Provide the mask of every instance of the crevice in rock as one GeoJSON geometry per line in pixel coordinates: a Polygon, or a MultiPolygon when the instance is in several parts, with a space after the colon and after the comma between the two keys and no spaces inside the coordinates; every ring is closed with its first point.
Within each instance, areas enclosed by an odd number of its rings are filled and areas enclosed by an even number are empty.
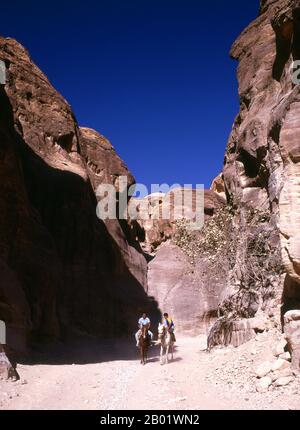
{"type": "Polygon", "coordinates": [[[297,8],[293,10],[293,16],[294,28],[293,39],[292,52],[294,61],[299,60],[300,60],[300,8],[297,8]]]}
{"type": "Polygon", "coordinates": [[[292,50],[293,28],[293,20],[288,20],[283,23],[277,26],[273,26],[276,36],[276,58],[273,67],[272,75],[274,79],[280,82],[284,69],[290,57],[292,50]]]}
{"type": "Polygon", "coordinates": [[[237,161],[241,161],[243,164],[245,169],[245,173],[248,178],[255,178],[258,176],[260,167],[260,163],[258,159],[254,157],[245,150],[245,149],[241,148],[239,152],[239,154],[237,158],[237,161]]]}
{"type": "Polygon", "coordinates": [[[74,136],[75,136],[74,132],[70,132],[70,133],[60,136],[57,140],[57,144],[69,153],[72,152],[73,147],[74,143],[74,136]]]}
{"type": "Polygon", "coordinates": [[[284,315],[288,312],[292,310],[300,310],[300,285],[287,274],[285,278],[282,299],[281,316],[282,326],[284,326],[284,315]]]}
{"type": "Polygon", "coordinates": [[[272,127],[269,133],[269,135],[274,142],[278,145],[280,141],[281,128],[282,126],[277,121],[272,127]]]}

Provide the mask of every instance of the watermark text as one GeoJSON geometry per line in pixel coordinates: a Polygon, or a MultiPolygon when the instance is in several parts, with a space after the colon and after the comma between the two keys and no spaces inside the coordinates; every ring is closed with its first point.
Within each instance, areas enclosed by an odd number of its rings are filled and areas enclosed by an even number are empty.
{"type": "Polygon", "coordinates": [[[192,230],[198,230],[202,229],[204,222],[204,186],[199,184],[194,187],[190,184],[186,184],[183,186],[176,184],[171,185],[165,184],[152,184],[150,192],[144,184],[137,184],[129,186],[127,176],[120,176],[116,185],[108,184],[102,184],[97,188],[96,193],[98,201],[97,210],[97,217],[103,221],[120,219],[121,220],[152,221],[161,220],[176,221],[182,219],[188,220],[188,228],[192,230]]]}

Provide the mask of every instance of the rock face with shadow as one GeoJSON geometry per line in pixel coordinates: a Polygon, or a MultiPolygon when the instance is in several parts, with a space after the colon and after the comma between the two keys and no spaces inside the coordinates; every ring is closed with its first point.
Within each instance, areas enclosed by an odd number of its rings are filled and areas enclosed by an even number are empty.
{"type": "MultiPolygon", "coordinates": [[[[106,138],[95,131],[91,129],[80,127],[80,140],[79,142],[81,153],[86,165],[86,170],[94,192],[97,196],[97,189],[102,184],[108,184],[113,185],[118,195],[125,191],[120,188],[119,180],[121,176],[126,178],[127,184],[125,199],[126,203],[128,201],[127,194],[128,189],[134,185],[135,181],[132,175],[128,170],[124,163],[116,153],[112,145],[106,138]]],[[[140,240],[143,234],[142,228],[137,231],[136,223],[128,222],[125,220],[105,220],[105,224],[109,233],[113,239],[118,245],[125,263],[132,275],[137,279],[145,290],[147,286],[147,263],[140,245],[140,240]]],[[[99,201],[101,196],[100,192],[99,201]]]]}
{"type": "Polygon", "coordinates": [[[238,60],[238,71],[240,111],[235,120],[227,147],[223,174],[227,199],[235,212],[234,221],[237,239],[236,263],[231,275],[231,280],[227,293],[227,298],[223,303],[223,314],[228,317],[253,318],[258,312],[264,312],[267,316],[278,312],[278,306],[283,306],[283,314],[290,310],[299,309],[300,289],[300,164],[300,122],[299,118],[300,106],[300,85],[293,82],[291,69],[293,61],[300,59],[300,2],[295,0],[261,0],[259,16],[243,32],[235,42],[231,50],[232,58],[238,60]]]}
{"type": "Polygon", "coordinates": [[[96,217],[97,201],[95,191],[98,184],[105,182],[115,184],[119,176],[127,176],[129,185],[134,184],[134,179],[109,142],[93,130],[80,129],[69,105],[52,86],[44,74],[34,65],[25,49],[15,40],[0,38],[0,60],[5,62],[8,82],[0,87],[0,173],[2,188],[0,200],[0,317],[7,325],[7,351],[25,351],[28,345],[75,333],[90,334],[107,337],[128,334],[135,330],[137,314],[144,308],[159,319],[159,313],[156,304],[146,296],[147,266],[145,260],[130,226],[116,220],[106,224],[96,217]]]}
{"type": "MultiPolygon", "coordinates": [[[[139,216],[138,223],[144,231],[144,237],[141,245],[149,260],[147,295],[154,297],[158,303],[162,312],[168,312],[174,320],[177,334],[192,336],[207,332],[208,327],[217,319],[218,307],[227,279],[227,271],[223,277],[219,270],[220,266],[214,264],[209,255],[203,255],[198,245],[201,241],[201,231],[189,233],[184,222],[176,221],[179,211],[183,209],[182,214],[188,219],[192,219],[192,211],[196,211],[196,203],[200,206],[200,201],[196,202],[197,195],[195,190],[185,190],[178,188],[166,194],[160,193],[150,195],[140,200],[135,199],[131,200],[137,207],[139,216]],[[171,215],[168,219],[164,217],[168,210],[171,215]]],[[[226,199],[211,190],[204,190],[204,200],[198,210],[202,210],[204,202],[204,218],[207,223],[219,211],[224,209],[226,199]]]]}
{"type": "Polygon", "coordinates": [[[226,281],[226,277],[218,276],[215,272],[213,265],[207,258],[199,256],[196,261],[192,261],[184,251],[170,240],[159,247],[155,256],[149,264],[148,283],[148,293],[155,298],[160,305],[161,310],[168,313],[173,319],[176,325],[176,332],[181,335],[194,336],[201,334],[206,334],[208,329],[218,316],[218,307],[222,296],[226,281]]]}

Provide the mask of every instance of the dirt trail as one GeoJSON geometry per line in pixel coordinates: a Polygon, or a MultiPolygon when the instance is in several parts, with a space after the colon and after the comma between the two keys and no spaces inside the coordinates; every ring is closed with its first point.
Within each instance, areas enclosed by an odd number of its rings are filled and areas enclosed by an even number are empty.
{"type": "MultiPolygon", "coordinates": [[[[56,364],[21,365],[17,367],[22,378],[18,383],[0,382],[0,409],[36,409],[48,410],[58,409],[101,410],[106,409],[113,410],[142,409],[147,410],[160,409],[164,410],[179,409],[281,409],[300,406],[299,394],[295,393],[294,399],[289,395],[288,405],[284,403],[282,396],[273,396],[270,401],[269,397],[251,391],[247,386],[236,389],[235,382],[224,384],[215,372],[232,359],[233,352],[209,354],[202,351],[205,341],[205,337],[179,339],[174,361],[167,365],[161,366],[158,358],[159,349],[153,346],[149,363],[145,366],[140,365],[132,345],[122,341],[97,345],[99,357],[86,357],[83,350],[78,360],[79,364],[73,364],[62,356],[56,357],[56,364]]],[[[88,351],[93,355],[94,351],[88,351]]]]}

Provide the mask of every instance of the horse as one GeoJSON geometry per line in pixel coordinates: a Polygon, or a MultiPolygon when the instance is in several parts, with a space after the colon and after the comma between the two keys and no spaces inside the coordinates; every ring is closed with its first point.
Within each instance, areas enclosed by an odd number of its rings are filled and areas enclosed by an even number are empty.
{"type": "Polygon", "coordinates": [[[141,335],[139,339],[139,345],[141,357],[141,364],[144,365],[146,364],[147,360],[148,351],[150,344],[150,336],[148,332],[148,329],[145,325],[141,330],[141,335]]]}
{"type": "Polygon", "coordinates": [[[171,360],[173,360],[174,356],[174,341],[173,334],[169,331],[167,327],[160,323],[158,329],[158,340],[159,338],[158,344],[161,344],[160,361],[161,365],[166,364],[168,364],[169,360],[169,354],[171,351],[171,360]],[[164,357],[164,350],[166,351],[165,354],[165,360],[164,357]]]}

